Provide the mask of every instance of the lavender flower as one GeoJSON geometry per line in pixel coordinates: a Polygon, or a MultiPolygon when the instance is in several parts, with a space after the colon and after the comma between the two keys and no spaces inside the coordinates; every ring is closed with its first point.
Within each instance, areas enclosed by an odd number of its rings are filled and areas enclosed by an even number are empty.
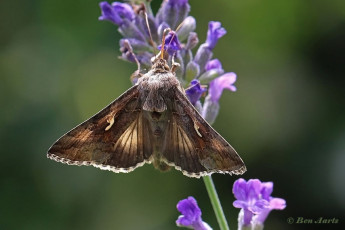
{"type": "Polygon", "coordinates": [[[241,178],[236,180],[233,186],[233,193],[237,200],[233,202],[234,207],[241,208],[239,216],[239,229],[254,227],[252,228],[263,229],[263,224],[268,215],[270,211],[274,209],[281,210],[286,207],[286,203],[284,199],[279,198],[275,198],[270,196],[273,190],[273,182],[262,182],[257,179],[251,179],[247,182],[241,178]]]}
{"type": "Polygon", "coordinates": [[[232,72],[223,75],[217,78],[216,78],[210,82],[208,94],[205,100],[202,111],[202,115],[205,119],[207,121],[211,124],[213,123],[218,115],[219,111],[219,100],[224,89],[228,89],[231,91],[236,91],[236,87],[232,84],[234,84],[236,80],[236,74],[232,72]]]}
{"type": "Polygon", "coordinates": [[[213,102],[218,102],[224,89],[228,89],[233,92],[236,91],[236,87],[233,85],[235,82],[237,78],[236,74],[232,72],[228,73],[227,73],[211,81],[210,84],[209,94],[213,102]]]}
{"type": "MultiPolygon", "coordinates": [[[[168,54],[172,56],[173,55],[178,51],[181,50],[181,45],[178,39],[178,38],[177,34],[173,31],[172,31],[165,37],[165,41],[164,50],[165,50],[169,53],[168,54]]],[[[159,45],[158,48],[160,50],[162,45],[159,45]]]]}
{"type": "Polygon", "coordinates": [[[195,105],[199,100],[204,92],[207,91],[204,87],[201,86],[199,81],[195,79],[196,80],[192,80],[190,84],[190,87],[187,88],[186,91],[185,91],[188,98],[193,105],[195,105]]]}
{"type": "Polygon", "coordinates": [[[204,83],[209,83],[214,79],[224,73],[221,63],[218,59],[214,59],[207,62],[205,67],[205,71],[198,79],[204,83]]]}
{"type": "MultiPolygon", "coordinates": [[[[151,59],[154,55],[154,51],[161,48],[162,39],[165,28],[175,29],[180,25],[180,29],[176,32],[172,30],[166,35],[164,49],[168,55],[167,59],[170,65],[172,62],[172,58],[181,65],[176,71],[176,76],[186,88],[190,82],[190,87],[186,90],[187,96],[196,108],[208,122],[213,123],[217,116],[219,111],[219,99],[224,89],[229,89],[231,92],[237,90],[233,84],[236,80],[236,74],[232,73],[224,73],[221,63],[218,59],[211,59],[213,55],[213,51],[219,39],[226,34],[226,30],[222,27],[220,22],[214,21],[209,22],[206,41],[200,45],[194,55],[193,49],[197,46],[199,41],[197,35],[194,31],[196,27],[196,21],[194,17],[187,15],[190,11],[190,6],[187,0],[164,0],[155,17],[152,12],[149,1],[145,1],[142,5],[114,2],[111,4],[104,2],[100,2],[101,15],[98,20],[104,20],[109,21],[118,26],[118,31],[122,34],[123,38],[120,42],[121,59],[132,62],[138,60],[144,70],[151,67],[151,59]],[[203,103],[200,99],[208,87],[201,87],[201,85],[209,85],[208,94],[203,103]],[[148,22],[153,42],[151,42],[150,34],[146,21],[144,11],[147,15],[148,22]]],[[[134,78],[133,83],[136,82],[134,78]]]]}
{"type": "Polygon", "coordinates": [[[271,182],[265,182],[267,183],[262,183],[262,191],[261,189],[262,198],[267,201],[268,201],[268,205],[267,208],[263,209],[258,215],[256,215],[253,221],[254,224],[257,225],[263,225],[270,211],[275,210],[283,210],[286,206],[286,202],[284,199],[271,197],[271,194],[273,190],[273,183],[271,182]]]}
{"type": "Polygon", "coordinates": [[[209,24],[209,28],[207,34],[206,44],[207,44],[209,49],[214,49],[215,46],[220,38],[226,34],[226,30],[222,27],[220,22],[216,22],[212,21],[209,24]]]}
{"type": "Polygon", "coordinates": [[[215,70],[213,69],[218,70],[223,70],[222,67],[222,66],[221,62],[217,59],[213,59],[213,60],[208,61],[205,67],[205,68],[206,71],[211,70],[215,70]]]}
{"type": "Polygon", "coordinates": [[[169,0],[167,1],[163,1],[162,5],[160,9],[157,14],[156,21],[159,24],[166,23],[169,27],[173,29],[177,27],[187,16],[190,10],[190,7],[188,3],[188,0],[169,0]]]}
{"type": "Polygon", "coordinates": [[[190,34],[190,33],[194,31],[196,27],[196,21],[194,17],[189,16],[187,17],[186,17],[177,33],[180,40],[186,40],[190,34]]]}
{"type": "Polygon", "coordinates": [[[207,62],[211,59],[213,55],[212,51],[220,38],[224,35],[226,34],[226,30],[222,27],[220,22],[216,22],[213,21],[209,22],[209,27],[208,29],[206,42],[200,46],[195,56],[194,61],[198,63],[203,70],[207,62]]]}
{"type": "Polygon", "coordinates": [[[133,10],[130,6],[130,5],[123,3],[115,2],[111,5],[107,2],[102,2],[100,3],[100,7],[102,10],[102,16],[99,17],[99,20],[107,20],[112,22],[117,25],[121,25],[124,23],[124,19],[131,21],[135,18],[135,15],[133,10]]]}
{"type": "Polygon", "coordinates": [[[181,226],[191,228],[195,230],[211,230],[210,226],[206,223],[202,221],[201,214],[202,214],[200,209],[197,204],[197,201],[191,196],[186,199],[182,200],[178,202],[177,207],[178,211],[181,212],[182,215],[179,216],[176,222],[177,226],[181,226]]]}

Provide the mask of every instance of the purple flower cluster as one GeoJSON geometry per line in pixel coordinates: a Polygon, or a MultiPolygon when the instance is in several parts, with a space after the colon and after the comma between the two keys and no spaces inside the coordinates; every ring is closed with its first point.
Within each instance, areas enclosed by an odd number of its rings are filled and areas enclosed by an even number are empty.
{"type": "Polygon", "coordinates": [[[197,201],[191,196],[186,199],[182,200],[178,202],[177,207],[178,211],[181,212],[182,215],[179,216],[176,222],[177,226],[181,226],[191,228],[195,230],[211,230],[210,226],[206,223],[202,221],[201,214],[202,214],[200,209],[197,204],[197,201]]]}
{"type": "MultiPolygon", "coordinates": [[[[233,203],[234,207],[241,209],[238,220],[238,230],[251,229],[263,229],[264,223],[271,210],[283,210],[286,206],[286,202],[284,199],[272,197],[271,194],[273,191],[273,182],[262,182],[257,179],[250,179],[248,182],[241,178],[236,180],[233,186],[233,192],[236,199],[233,203]]],[[[197,229],[211,229],[201,218],[201,211],[197,204],[196,200],[192,197],[188,197],[187,199],[182,200],[177,204],[177,208],[182,214],[176,222],[178,226],[182,226],[197,229]]]]}
{"type": "Polygon", "coordinates": [[[252,179],[248,180],[248,182],[241,178],[236,180],[233,186],[233,191],[234,195],[237,200],[233,203],[234,207],[241,208],[239,216],[239,229],[249,228],[259,229],[263,227],[263,224],[271,210],[283,210],[286,206],[286,202],[284,199],[271,197],[271,194],[273,190],[273,182],[262,182],[257,179],[252,179]]]}
{"type": "Polygon", "coordinates": [[[186,85],[190,82],[190,87],[185,91],[192,103],[209,123],[213,123],[218,114],[219,108],[218,102],[224,89],[235,91],[236,73],[225,73],[219,60],[217,59],[212,59],[214,49],[219,39],[226,34],[226,30],[222,27],[220,22],[213,21],[209,22],[206,41],[198,47],[194,56],[192,51],[199,42],[197,34],[194,31],[196,27],[196,19],[189,15],[190,7],[187,0],[164,0],[155,17],[153,14],[148,0],[144,1],[140,4],[134,4],[115,2],[111,4],[104,2],[100,2],[101,14],[98,20],[107,20],[118,26],[118,30],[124,38],[120,40],[121,58],[131,62],[138,60],[141,65],[148,70],[151,66],[151,59],[154,55],[154,50],[160,49],[164,31],[168,28],[171,28],[171,32],[166,35],[164,49],[169,55],[168,60],[171,65],[172,58],[181,65],[176,71],[176,75],[182,84],[186,85]],[[200,99],[208,90],[207,97],[202,105],[200,99]],[[148,24],[146,21],[145,15],[146,13],[148,24]],[[172,31],[178,27],[178,31],[172,31]]]}

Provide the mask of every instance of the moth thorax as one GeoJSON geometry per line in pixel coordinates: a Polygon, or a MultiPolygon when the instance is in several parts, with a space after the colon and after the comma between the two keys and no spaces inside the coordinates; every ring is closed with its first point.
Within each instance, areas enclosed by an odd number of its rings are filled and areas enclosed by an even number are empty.
{"type": "Polygon", "coordinates": [[[146,74],[138,80],[138,87],[142,102],[143,102],[143,109],[147,111],[163,112],[167,109],[168,105],[166,103],[167,99],[172,97],[173,93],[173,90],[177,88],[180,84],[178,80],[172,72],[156,73],[154,69],[152,69],[146,74]]]}
{"type": "Polygon", "coordinates": [[[156,112],[161,113],[167,110],[167,106],[164,100],[164,96],[161,89],[156,89],[158,90],[154,90],[148,91],[147,97],[145,94],[145,98],[143,98],[144,103],[143,106],[143,110],[149,111],[152,112],[156,112]]]}

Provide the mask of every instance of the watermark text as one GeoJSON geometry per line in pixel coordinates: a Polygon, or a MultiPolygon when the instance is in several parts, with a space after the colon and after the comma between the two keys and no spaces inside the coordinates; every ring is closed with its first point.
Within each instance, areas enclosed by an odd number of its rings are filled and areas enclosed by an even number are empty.
{"type": "Polygon", "coordinates": [[[334,218],[336,217],[330,218],[322,217],[314,218],[296,217],[290,217],[288,218],[287,219],[287,223],[292,224],[338,224],[339,222],[339,218],[334,218]]]}

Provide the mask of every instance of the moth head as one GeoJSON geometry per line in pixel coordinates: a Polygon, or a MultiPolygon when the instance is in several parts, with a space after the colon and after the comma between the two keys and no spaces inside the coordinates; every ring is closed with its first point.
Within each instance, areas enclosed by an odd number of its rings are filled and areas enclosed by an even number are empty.
{"type": "Polygon", "coordinates": [[[152,61],[152,69],[153,69],[160,72],[167,72],[171,71],[167,61],[165,59],[159,58],[158,54],[152,61]]]}
{"type": "MultiPolygon", "coordinates": [[[[156,55],[151,59],[152,65],[152,69],[162,72],[171,72],[173,68],[175,67],[170,68],[167,61],[165,60],[168,60],[169,56],[168,52],[165,49],[165,42],[166,36],[169,32],[173,31],[169,28],[167,28],[163,30],[162,43],[159,53],[156,55]]],[[[172,57],[172,65],[174,66],[174,59],[175,53],[172,57]]],[[[177,35],[174,32],[172,38],[177,35]]],[[[169,45],[168,43],[168,47],[173,40],[171,39],[169,45]]]]}

